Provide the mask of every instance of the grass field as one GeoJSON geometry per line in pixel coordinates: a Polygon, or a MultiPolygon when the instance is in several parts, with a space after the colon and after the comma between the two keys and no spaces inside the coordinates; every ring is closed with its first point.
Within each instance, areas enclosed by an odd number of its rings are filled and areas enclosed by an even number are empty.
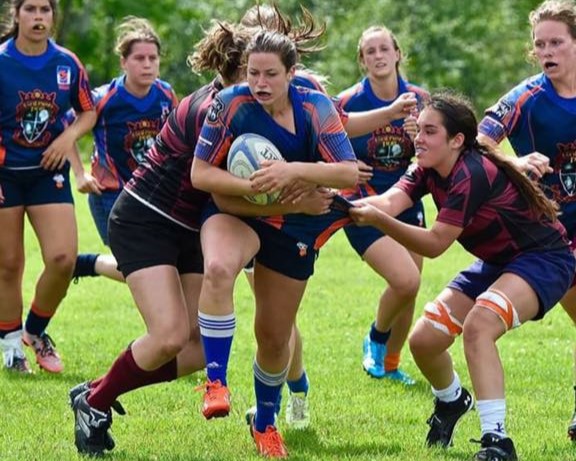
{"type": "MultiPolygon", "coordinates": [[[[447,451],[425,449],[426,420],[432,409],[431,393],[406,350],[402,366],[419,381],[413,388],[371,379],[361,370],[361,342],[373,317],[378,296],[384,285],[354,254],[341,233],[325,246],[298,317],[305,343],[305,358],[312,383],[310,395],[313,414],[311,429],[292,432],[279,423],[293,460],[469,460],[479,447],[468,440],[480,437],[477,413],[470,413],[458,427],[453,448],[447,451]]],[[[79,382],[101,375],[130,340],[140,335],[144,328],[125,285],[101,279],[84,279],[71,289],[49,329],[66,364],[62,375],[51,375],[37,370],[31,378],[0,372],[0,460],[79,460],[73,442],[73,416],[67,404],[67,389],[79,382]]],[[[193,389],[203,378],[203,373],[172,383],[139,390],[120,398],[129,415],[115,418],[112,431],[118,447],[107,458],[119,460],[219,460],[258,459],[242,415],[253,402],[251,365],[254,351],[252,298],[244,279],[238,282],[236,297],[238,325],[232,352],[229,381],[233,394],[233,412],[229,418],[206,422],[199,412],[201,395],[193,389]]],[[[573,408],[571,349],[575,329],[559,306],[544,320],[512,332],[499,343],[506,374],[508,413],[507,427],[516,444],[520,459],[527,461],[566,461],[576,459],[576,449],[566,438],[565,429],[573,408]]],[[[418,312],[471,258],[456,246],[440,259],[426,261],[421,292],[418,301],[418,312]]],[[[103,251],[83,197],[77,199],[81,251],[103,251]]],[[[30,302],[39,267],[40,256],[32,232],[27,232],[27,262],[24,292],[26,305],[30,302]]],[[[470,386],[460,340],[453,347],[455,364],[464,383],[470,386]]]]}

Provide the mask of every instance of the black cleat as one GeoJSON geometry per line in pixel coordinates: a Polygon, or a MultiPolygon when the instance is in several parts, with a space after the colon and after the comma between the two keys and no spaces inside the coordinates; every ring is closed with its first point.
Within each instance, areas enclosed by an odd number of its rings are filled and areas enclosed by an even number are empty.
{"type": "Polygon", "coordinates": [[[512,440],[508,437],[501,437],[496,434],[491,433],[487,433],[482,436],[480,441],[471,440],[474,442],[479,442],[482,448],[476,454],[474,458],[475,461],[516,461],[518,460],[515,448],[512,440]]]}
{"type": "Polygon", "coordinates": [[[434,411],[426,423],[431,427],[426,438],[427,447],[438,446],[445,448],[451,446],[455,427],[460,418],[472,409],[474,404],[473,398],[469,392],[464,388],[462,388],[461,395],[455,402],[443,402],[436,398],[434,411]]]}
{"type": "MultiPolygon", "coordinates": [[[[79,395],[91,389],[90,385],[90,381],[86,381],[79,384],[70,389],[69,394],[69,403],[71,407],[73,407],[75,398],[79,395]]],[[[112,403],[111,408],[118,414],[122,416],[126,415],[126,411],[120,402],[116,400],[112,403]]]]}
{"type": "Polygon", "coordinates": [[[572,442],[576,442],[576,410],[573,415],[572,419],[568,427],[568,428],[567,432],[568,436],[572,442]]]}
{"type": "Polygon", "coordinates": [[[86,391],[75,397],[72,407],[75,417],[75,444],[79,453],[91,456],[102,456],[105,450],[111,450],[116,446],[109,432],[112,422],[112,418],[111,411],[103,412],[91,407],[86,400],[88,392],[86,391]]]}

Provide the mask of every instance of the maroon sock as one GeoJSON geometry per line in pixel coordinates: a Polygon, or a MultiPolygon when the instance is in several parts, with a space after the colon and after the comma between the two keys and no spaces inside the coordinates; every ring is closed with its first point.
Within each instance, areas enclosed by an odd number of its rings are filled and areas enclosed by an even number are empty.
{"type": "Polygon", "coordinates": [[[87,400],[90,406],[104,412],[109,410],[113,402],[121,395],[132,390],[145,386],[157,383],[170,381],[177,378],[177,362],[175,358],[153,371],[146,371],[141,369],[134,360],[130,347],[118,357],[106,375],[100,379],[98,385],[92,388],[87,400]]]}

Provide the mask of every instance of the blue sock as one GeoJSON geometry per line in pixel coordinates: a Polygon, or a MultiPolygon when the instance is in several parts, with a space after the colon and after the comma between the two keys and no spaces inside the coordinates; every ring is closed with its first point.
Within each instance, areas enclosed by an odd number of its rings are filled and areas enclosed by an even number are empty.
{"type": "Polygon", "coordinates": [[[376,329],[375,321],[371,326],[370,333],[370,340],[377,343],[382,344],[386,344],[389,338],[391,333],[391,329],[385,332],[381,332],[376,329]]]}
{"type": "Polygon", "coordinates": [[[221,316],[205,314],[199,311],[198,316],[198,320],[206,362],[207,376],[210,381],[220,380],[223,385],[227,385],[227,370],[228,364],[236,322],[234,313],[221,316]]]}
{"type": "Polygon", "coordinates": [[[291,393],[303,393],[307,394],[309,390],[309,381],[307,375],[304,370],[302,374],[298,380],[292,381],[288,380],[287,383],[289,389],[291,393]]]}
{"type": "Polygon", "coordinates": [[[288,372],[288,368],[277,374],[272,374],[262,370],[256,361],[254,361],[253,369],[254,371],[254,382],[257,407],[255,422],[255,429],[259,432],[265,432],[267,426],[275,426],[275,420],[276,404],[278,403],[280,394],[288,372]]]}
{"type": "Polygon", "coordinates": [[[82,277],[89,276],[98,276],[95,270],[95,264],[99,254],[92,254],[87,253],[83,254],[79,254],[76,259],[76,262],[72,278],[82,277]]]}

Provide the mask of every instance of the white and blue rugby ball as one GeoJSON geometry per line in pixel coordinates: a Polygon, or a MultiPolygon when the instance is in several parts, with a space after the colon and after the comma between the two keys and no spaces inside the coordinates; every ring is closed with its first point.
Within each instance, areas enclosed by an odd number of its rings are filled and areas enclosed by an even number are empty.
{"type": "MultiPolygon", "coordinates": [[[[245,133],[236,138],[233,142],[229,150],[227,160],[227,170],[235,176],[246,179],[250,177],[252,173],[260,169],[260,162],[267,160],[283,160],[282,156],[274,144],[262,136],[251,133],[245,133]]],[[[244,198],[252,203],[260,205],[266,205],[274,203],[278,198],[281,193],[277,192],[276,193],[260,194],[245,196],[244,198]]]]}

